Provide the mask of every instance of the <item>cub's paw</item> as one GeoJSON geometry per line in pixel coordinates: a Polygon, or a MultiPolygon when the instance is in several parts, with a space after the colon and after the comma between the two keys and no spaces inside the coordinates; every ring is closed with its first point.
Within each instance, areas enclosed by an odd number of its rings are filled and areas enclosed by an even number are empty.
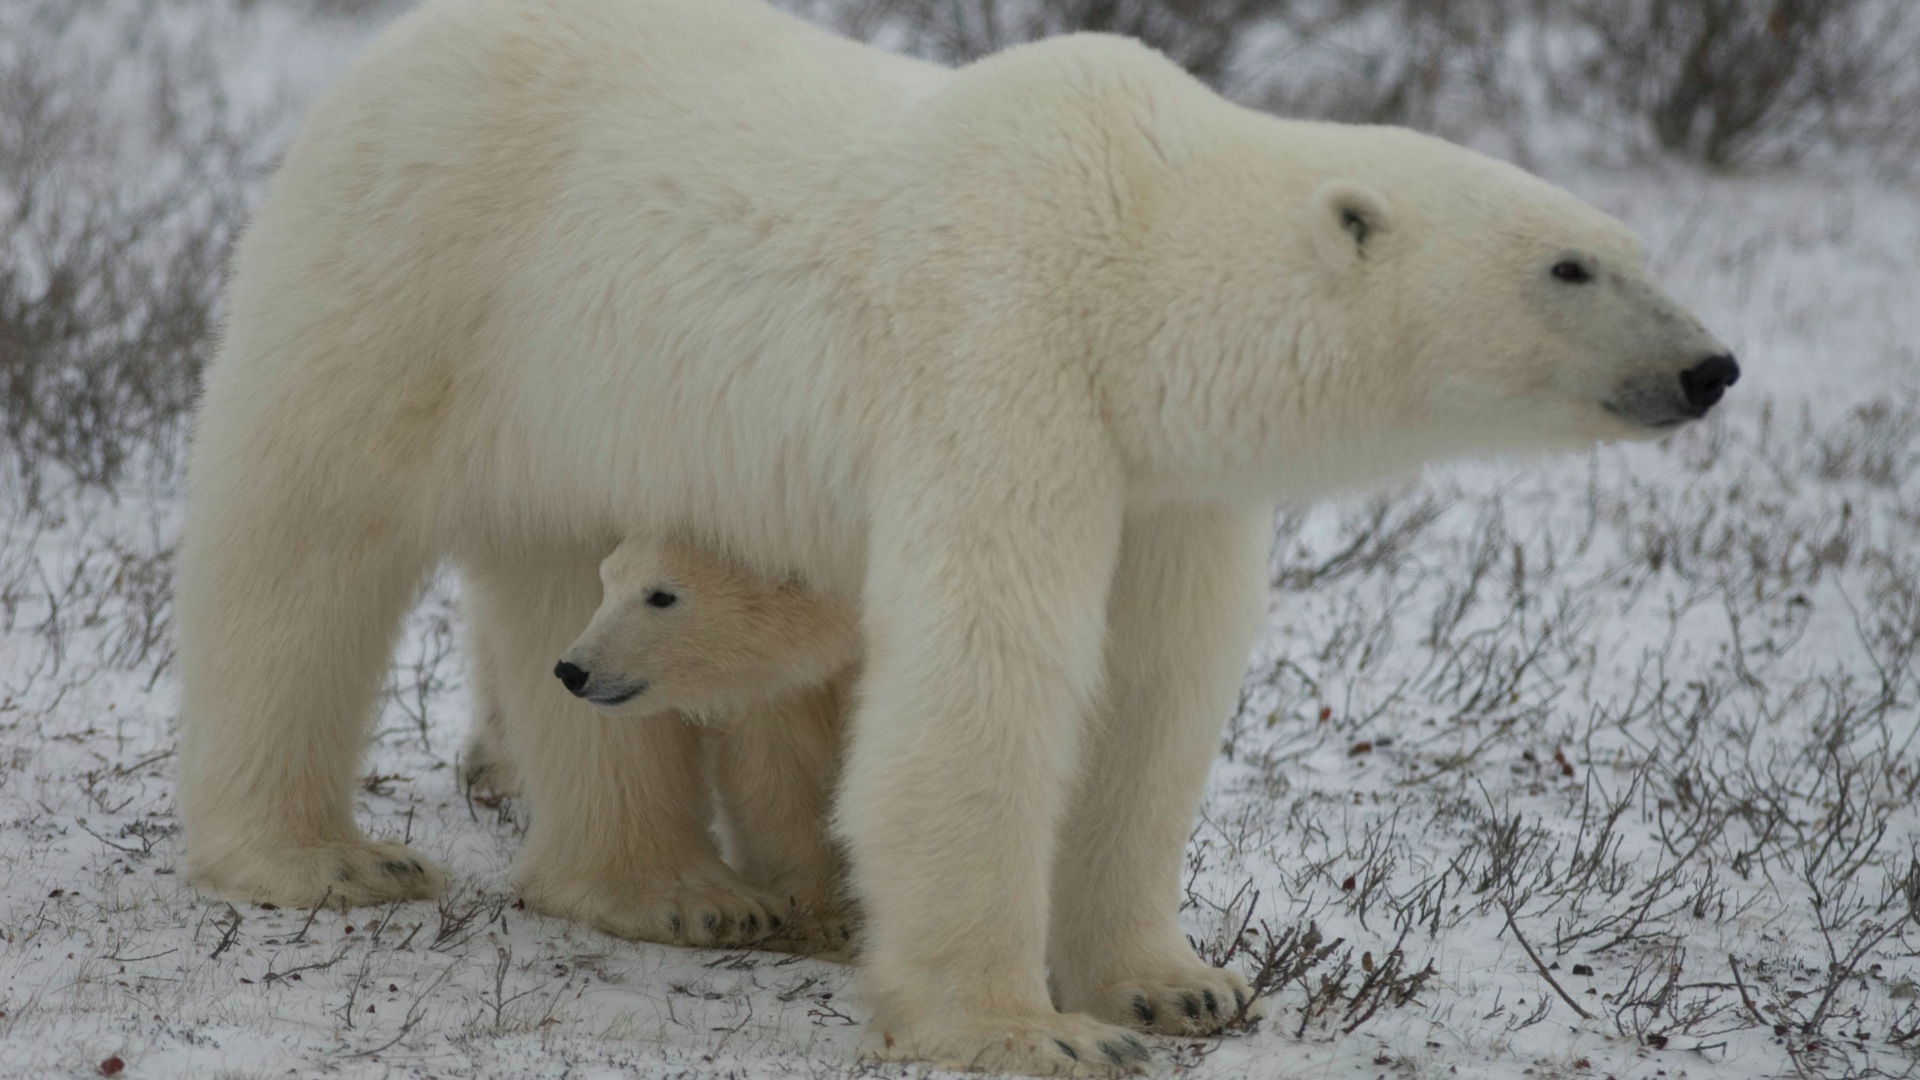
{"type": "Polygon", "coordinates": [[[1154,1034],[1183,1036],[1212,1034],[1263,1015],[1263,1003],[1254,999],[1249,985],[1237,972],[1196,965],[1161,978],[1122,983],[1107,987],[1082,1004],[1092,1016],[1154,1034]]]}
{"type": "Polygon", "coordinates": [[[259,851],[228,856],[193,870],[193,882],[210,891],[235,899],[295,908],[316,906],[349,907],[437,897],[445,890],[445,872],[404,845],[365,841],[259,851]]]}
{"type": "Polygon", "coordinates": [[[468,789],[500,796],[512,797],[519,793],[518,777],[511,761],[494,745],[492,740],[477,735],[469,740],[461,756],[461,779],[468,789]]]}
{"type": "Polygon", "coordinates": [[[581,921],[619,937],[693,947],[738,947],[756,944],[786,924],[787,908],[772,897],[749,887],[723,865],[661,870],[642,879],[613,883],[584,883],[557,889],[522,886],[528,904],[549,914],[581,921]]]}
{"type": "Polygon", "coordinates": [[[1033,1016],[970,1020],[950,1025],[921,1024],[908,1031],[874,1029],[871,1055],[884,1060],[930,1062],[941,1067],[972,1071],[1012,1073],[1040,1076],[1106,1076],[1144,1072],[1153,1058],[1146,1042],[1125,1028],[1103,1023],[1085,1014],[1047,1013],[1033,1016]]]}
{"type": "Polygon", "coordinates": [[[855,958],[854,934],[855,921],[850,910],[843,905],[810,903],[795,900],[790,904],[786,918],[776,925],[774,933],[759,944],[761,948],[850,964],[855,958]]]}

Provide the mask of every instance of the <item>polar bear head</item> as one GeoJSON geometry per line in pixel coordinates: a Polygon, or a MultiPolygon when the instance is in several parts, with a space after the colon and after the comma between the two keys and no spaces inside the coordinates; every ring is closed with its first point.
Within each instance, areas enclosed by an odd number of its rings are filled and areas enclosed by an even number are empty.
{"type": "Polygon", "coordinates": [[[1731,352],[1650,278],[1643,244],[1626,226],[1561,189],[1485,155],[1402,129],[1282,121],[1240,110],[1181,110],[1162,100],[1130,196],[1138,219],[1131,261],[1137,275],[1106,290],[1121,300],[1105,311],[1122,329],[1100,359],[1121,447],[1166,490],[1192,494],[1210,488],[1312,494],[1462,455],[1573,448],[1607,439],[1658,437],[1707,414],[1740,375],[1731,352]]]}
{"type": "Polygon", "coordinates": [[[603,599],[584,632],[565,652],[553,672],[568,691],[610,715],[637,717],[673,711],[694,719],[712,719],[786,690],[819,683],[852,662],[858,646],[854,617],[846,606],[793,580],[774,581],[715,553],[679,541],[639,537],[623,541],[600,565],[603,599]]]}

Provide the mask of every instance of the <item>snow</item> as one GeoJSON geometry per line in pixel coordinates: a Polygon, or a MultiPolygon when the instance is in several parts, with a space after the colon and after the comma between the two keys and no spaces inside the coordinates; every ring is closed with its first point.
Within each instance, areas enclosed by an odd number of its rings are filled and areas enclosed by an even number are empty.
{"type": "MultiPolygon", "coordinates": [[[[1732,179],[1665,164],[1606,171],[1569,159],[1535,166],[1640,229],[1659,275],[1736,349],[1746,375],[1711,422],[1658,444],[1604,447],[1587,455],[1437,468],[1409,486],[1282,512],[1270,616],[1191,842],[1187,933],[1252,975],[1261,946],[1312,925],[1338,948],[1274,991],[1268,1020],[1223,1040],[1162,1040],[1156,1072],[1209,1077],[1756,1077],[1920,1073],[1920,869],[1920,684],[1913,666],[1920,619],[1920,317],[1911,280],[1920,256],[1920,190],[1910,183],[1818,171],[1732,179]],[[1360,994],[1368,966],[1391,973],[1433,970],[1410,1001],[1360,994]]],[[[131,1076],[841,1076],[924,1072],[857,1062],[861,998],[850,967],[764,952],[682,950],[626,941],[519,909],[507,881],[524,811],[461,791],[457,755],[468,721],[454,579],[438,577],[411,617],[356,800],[359,819],[376,837],[403,837],[451,869],[447,900],[339,913],[228,905],[183,882],[171,759],[178,729],[164,589],[179,500],[165,483],[28,498],[19,486],[0,487],[0,1076],[98,1075],[111,1057],[131,1076]]],[[[310,97],[379,24],[262,4],[224,30],[221,75],[243,102],[310,97]]]]}

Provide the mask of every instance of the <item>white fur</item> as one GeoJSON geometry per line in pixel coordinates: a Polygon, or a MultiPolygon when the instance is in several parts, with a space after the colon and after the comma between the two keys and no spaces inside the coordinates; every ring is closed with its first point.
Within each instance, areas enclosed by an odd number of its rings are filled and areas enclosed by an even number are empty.
{"type": "MultiPolygon", "coordinates": [[[[630,723],[699,723],[725,847],[748,885],[779,902],[771,922],[716,918],[713,928],[689,913],[674,940],[682,944],[745,943],[832,957],[848,956],[852,918],[844,888],[844,859],[826,830],[832,794],[838,783],[842,734],[859,652],[856,614],[840,599],[791,579],[773,580],[685,541],[642,534],[628,537],[600,563],[601,600],[590,622],[561,657],[587,674],[575,691],[605,715],[630,723]],[[656,594],[672,597],[667,606],[653,604],[656,594]]],[[[491,672],[502,650],[489,638],[489,623],[476,620],[474,637],[476,722],[466,751],[468,781],[502,794],[519,794],[507,738],[508,716],[491,672]]]]}
{"type": "Polygon", "coordinates": [[[623,541],[599,566],[603,597],[589,624],[559,660],[579,670],[583,681],[572,690],[611,716],[640,717],[667,712],[723,721],[740,709],[805,687],[817,687],[850,668],[859,656],[857,613],[841,600],[794,579],[775,580],[700,547],[676,540],[636,536],[623,541]]]}
{"type": "Polygon", "coordinates": [[[595,563],[627,526],[691,529],[760,569],[791,568],[859,603],[867,655],[836,818],[866,917],[865,983],[880,1052],[979,1067],[1072,1072],[1130,1059],[1129,988],[1163,1001],[1228,985],[1186,950],[1174,919],[1179,853],[1262,594],[1260,525],[1274,500],[1361,483],[1450,454],[1554,446],[1642,432],[1606,408],[1622,386],[1660,385],[1719,346],[1645,280],[1635,239],[1614,221],[1517,170],[1407,131],[1284,122],[1229,105],[1142,47],[1103,37],[1057,38],[949,71],[850,44],[748,0],[432,0],[394,25],[312,111],[237,253],[228,332],[206,381],[179,578],[183,811],[193,878],[220,893],[292,904],[430,895],[438,876],[359,831],[349,795],[382,665],[417,582],[438,557],[457,558],[475,582],[533,818],[516,878],[530,904],[637,937],[668,937],[667,913],[751,892],[712,850],[694,738],[682,726],[608,721],[562,692],[549,665],[596,608],[595,563]],[[1571,250],[1600,270],[1591,286],[1560,286],[1546,267],[1571,250]],[[1377,215],[1362,240],[1338,211],[1343,189],[1377,215]]]}

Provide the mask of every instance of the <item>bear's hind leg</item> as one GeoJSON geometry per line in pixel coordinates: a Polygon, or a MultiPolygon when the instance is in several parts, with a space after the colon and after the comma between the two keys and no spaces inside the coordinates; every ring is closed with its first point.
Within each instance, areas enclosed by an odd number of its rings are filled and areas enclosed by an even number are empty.
{"type": "Polygon", "coordinates": [[[692,946],[748,944],[766,935],[785,906],[746,885],[721,859],[710,834],[710,804],[700,759],[699,729],[669,717],[610,719],[568,694],[551,672],[556,660],[587,623],[601,599],[596,570],[601,552],[553,550],[537,558],[505,559],[468,565],[473,617],[491,654],[492,675],[503,711],[506,748],[532,817],[514,878],[528,904],[550,915],[577,920],[618,936],[692,946]]]}
{"type": "Polygon", "coordinates": [[[189,873],[194,883],[224,896],[291,907],[366,904],[436,896],[444,886],[441,871],[401,844],[370,842],[352,819],[352,792],[380,682],[400,620],[431,558],[394,517],[380,511],[316,510],[311,488],[290,482],[259,483],[246,494],[215,497],[219,476],[201,470],[202,486],[191,503],[180,555],[177,610],[182,686],[181,807],[189,873]]]}

